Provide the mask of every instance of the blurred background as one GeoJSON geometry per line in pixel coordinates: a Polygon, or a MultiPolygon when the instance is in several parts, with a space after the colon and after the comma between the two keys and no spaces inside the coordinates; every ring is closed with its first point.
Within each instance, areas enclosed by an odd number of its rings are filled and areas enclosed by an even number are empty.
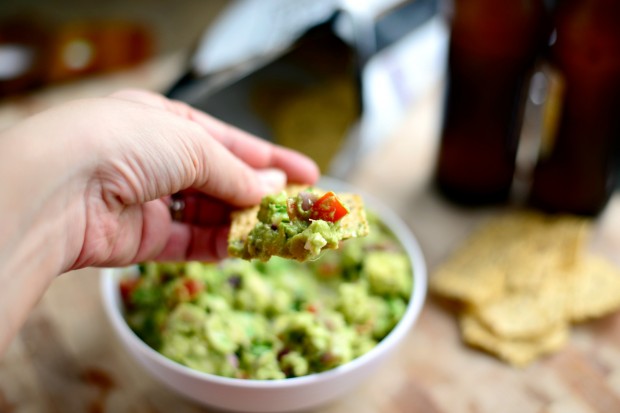
{"type": "Polygon", "coordinates": [[[71,98],[104,94],[123,87],[145,87],[184,101],[262,137],[302,151],[316,159],[324,173],[344,178],[350,173],[358,159],[377,145],[413,101],[441,81],[447,35],[436,0],[301,1],[177,1],[173,7],[166,1],[106,2],[58,0],[47,2],[8,0],[0,5],[0,128],[41,109],[71,98]]]}
{"type": "Polygon", "coordinates": [[[438,126],[429,138],[438,145],[430,160],[437,188],[447,199],[468,205],[485,205],[517,200],[549,211],[596,215],[604,208],[618,184],[620,105],[620,6],[614,0],[523,0],[505,7],[491,0],[275,0],[203,1],[181,0],[174,2],[140,0],[129,2],[4,0],[0,6],[0,129],[47,107],[72,98],[103,95],[124,87],[143,87],[186,102],[264,138],[301,151],[315,159],[325,174],[348,180],[372,151],[381,147],[409,110],[434,90],[441,89],[436,108],[438,126]]]}
{"type": "Polygon", "coordinates": [[[226,5],[227,1],[176,1],[172,7],[168,1],[145,1],[127,2],[115,0],[105,2],[64,0],[41,1],[31,0],[7,0],[0,3],[0,102],[1,114],[0,127],[6,127],[12,122],[29,113],[71,98],[105,94],[120,87],[143,87],[163,91],[182,71],[190,49],[205,28],[226,5]]]}

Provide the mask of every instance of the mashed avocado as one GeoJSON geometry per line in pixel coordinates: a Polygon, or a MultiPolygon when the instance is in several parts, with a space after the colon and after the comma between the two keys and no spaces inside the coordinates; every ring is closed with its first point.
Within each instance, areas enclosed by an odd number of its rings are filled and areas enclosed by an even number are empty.
{"type": "Polygon", "coordinates": [[[271,256],[287,254],[292,258],[303,259],[309,256],[314,257],[318,255],[323,248],[335,249],[342,238],[339,223],[322,220],[310,220],[308,211],[302,209],[300,196],[289,198],[285,192],[266,196],[262,201],[257,216],[259,221],[249,234],[247,242],[247,247],[250,255],[262,260],[268,260],[271,256]],[[290,200],[295,200],[291,207],[290,200]]]}
{"type": "Polygon", "coordinates": [[[340,249],[326,252],[318,260],[304,263],[275,257],[266,262],[231,259],[215,264],[195,262],[167,264],[147,263],[141,265],[139,278],[127,278],[120,283],[128,324],[145,342],[168,358],[200,371],[228,377],[252,379],[280,379],[303,376],[328,370],[352,360],[370,350],[391,331],[405,312],[412,288],[411,265],[401,246],[376,217],[369,213],[370,232],[367,237],[348,240],[340,249]]]}
{"type": "Polygon", "coordinates": [[[233,212],[228,248],[229,254],[233,257],[266,261],[275,256],[296,260],[301,262],[314,259],[325,249],[337,249],[342,241],[350,238],[367,236],[368,225],[362,199],[358,194],[341,194],[337,195],[333,192],[305,186],[291,185],[281,192],[265,196],[259,205],[243,210],[233,212]]]}

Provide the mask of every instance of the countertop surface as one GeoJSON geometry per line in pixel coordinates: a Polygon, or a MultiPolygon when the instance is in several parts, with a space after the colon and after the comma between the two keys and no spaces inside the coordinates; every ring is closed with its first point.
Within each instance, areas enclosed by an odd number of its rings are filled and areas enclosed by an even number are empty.
{"type": "MultiPolygon", "coordinates": [[[[460,338],[455,318],[429,297],[420,318],[395,356],[373,377],[351,394],[317,411],[323,413],[375,412],[476,413],[603,413],[620,412],[620,313],[573,328],[568,345],[561,351],[522,369],[512,368],[490,356],[465,346],[460,338]]],[[[98,270],[86,269],[59,276],[38,304],[0,363],[0,413],[89,412],[165,412],[192,413],[209,411],[169,390],[153,379],[121,346],[105,316],[100,298],[98,270]]],[[[414,104],[378,148],[360,162],[349,178],[353,184],[381,199],[403,217],[421,244],[431,277],[435,268],[478,224],[501,210],[497,208],[464,209],[445,202],[429,184],[436,150],[441,88],[439,84],[414,104]]],[[[26,115],[66,99],[94,94],[100,95],[127,85],[160,90],[180,73],[184,55],[168,54],[132,71],[64,86],[26,98],[0,103],[0,127],[6,126],[26,115]]],[[[620,265],[620,196],[616,195],[597,221],[590,248],[609,257],[620,265]]]]}

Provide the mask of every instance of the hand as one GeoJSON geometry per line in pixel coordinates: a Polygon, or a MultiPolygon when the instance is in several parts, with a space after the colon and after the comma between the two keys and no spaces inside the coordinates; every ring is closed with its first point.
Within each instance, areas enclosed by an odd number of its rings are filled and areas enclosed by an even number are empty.
{"type": "MultiPolygon", "coordinates": [[[[226,257],[227,214],[231,208],[257,204],[265,194],[281,189],[287,181],[313,184],[320,174],[315,163],[300,154],[252,136],[185,105],[146,91],[123,91],[104,98],[74,101],[36,115],[0,134],[0,229],[0,281],[5,288],[0,291],[0,325],[17,326],[54,276],[65,271],[90,266],[121,266],[150,259],[169,260],[199,259],[216,260],[226,257]],[[187,203],[196,212],[188,222],[173,222],[169,211],[170,195],[180,191],[187,195],[187,203]]],[[[4,343],[0,331],[0,354],[4,343]]]]}
{"type": "MultiPolygon", "coordinates": [[[[125,91],[113,95],[110,100],[119,112],[127,113],[128,124],[120,139],[111,141],[107,154],[96,170],[91,170],[91,176],[106,177],[92,182],[84,204],[85,226],[75,230],[78,237],[83,233],[81,253],[69,268],[78,268],[87,265],[123,265],[148,259],[172,260],[191,259],[213,260],[226,257],[227,218],[230,206],[242,207],[257,204],[266,193],[280,190],[288,179],[298,182],[313,183],[318,177],[318,170],[313,162],[295,152],[275,146],[214,119],[179,102],[174,102],[157,95],[140,91],[125,91]],[[168,206],[169,200],[162,197],[187,188],[191,188],[207,197],[189,197],[186,202],[197,209],[198,222],[180,223],[171,221],[168,206]]],[[[96,136],[97,142],[105,137],[96,136]]]]}

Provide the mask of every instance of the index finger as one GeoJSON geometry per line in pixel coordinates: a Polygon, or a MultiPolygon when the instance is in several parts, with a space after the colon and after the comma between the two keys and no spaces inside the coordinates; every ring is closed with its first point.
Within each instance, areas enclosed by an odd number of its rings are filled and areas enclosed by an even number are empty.
{"type": "Polygon", "coordinates": [[[192,119],[199,124],[235,155],[254,168],[262,168],[273,167],[285,171],[292,182],[313,184],[319,177],[320,173],[316,163],[304,155],[296,151],[275,145],[204,113],[191,108],[192,112],[192,119]]]}
{"type": "Polygon", "coordinates": [[[198,124],[232,153],[237,157],[250,166],[257,169],[268,168],[276,168],[285,172],[291,182],[314,184],[321,174],[316,163],[306,156],[296,151],[273,144],[213,117],[182,102],[168,99],[159,94],[143,90],[123,90],[114,94],[114,96],[140,102],[152,106],[159,107],[198,124]]]}

